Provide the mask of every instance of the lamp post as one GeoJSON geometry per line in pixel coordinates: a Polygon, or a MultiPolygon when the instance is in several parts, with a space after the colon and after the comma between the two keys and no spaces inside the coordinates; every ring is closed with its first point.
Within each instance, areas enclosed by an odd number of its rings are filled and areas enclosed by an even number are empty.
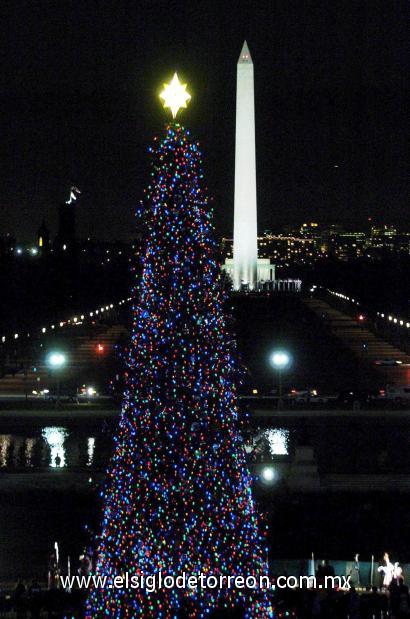
{"type": "Polygon", "coordinates": [[[290,364],[291,360],[290,355],[285,351],[281,350],[277,350],[272,353],[271,358],[271,362],[274,368],[278,371],[279,383],[279,390],[278,409],[282,408],[283,403],[282,394],[282,374],[283,370],[287,368],[290,364]]]}
{"type": "Polygon", "coordinates": [[[57,396],[56,407],[60,407],[60,371],[62,367],[66,364],[66,357],[63,353],[58,351],[54,351],[49,354],[47,358],[47,364],[52,371],[54,370],[56,371],[57,387],[57,396]]]}
{"type": "Polygon", "coordinates": [[[272,483],[275,479],[275,471],[272,466],[268,466],[264,467],[261,473],[261,476],[264,481],[268,483],[272,483]]]}

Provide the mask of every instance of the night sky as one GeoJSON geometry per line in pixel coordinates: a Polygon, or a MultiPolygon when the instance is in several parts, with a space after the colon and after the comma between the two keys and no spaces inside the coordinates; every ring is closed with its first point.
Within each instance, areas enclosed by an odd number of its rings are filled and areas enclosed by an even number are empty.
{"type": "Polygon", "coordinates": [[[161,133],[166,116],[157,97],[161,84],[176,71],[188,82],[192,100],[182,119],[202,145],[208,189],[214,200],[218,232],[231,233],[233,216],[234,143],[236,63],[245,37],[248,42],[255,66],[259,228],[299,223],[307,219],[364,226],[368,218],[407,226],[409,193],[408,156],[408,2],[395,0],[351,2],[314,1],[223,2],[134,0],[130,2],[56,0],[52,2],[15,0],[1,3],[1,102],[0,235],[10,231],[23,241],[33,239],[43,215],[55,233],[57,203],[67,197],[71,183],[83,190],[79,212],[79,234],[111,239],[133,237],[133,207],[141,197],[148,173],[147,147],[154,135],[161,133]]]}

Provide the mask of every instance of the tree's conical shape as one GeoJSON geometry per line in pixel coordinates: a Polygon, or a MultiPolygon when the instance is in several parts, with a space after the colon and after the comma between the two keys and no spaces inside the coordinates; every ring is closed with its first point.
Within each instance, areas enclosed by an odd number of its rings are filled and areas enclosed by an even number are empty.
{"type": "MultiPolygon", "coordinates": [[[[152,148],[152,180],[142,204],[147,230],[147,239],[142,261],[142,276],[135,291],[132,337],[128,358],[127,384],[120,423],[104,495],[104,512],[99,543],[97,573],[111,578],[128,573],[128,578],[161,574],[175,577],[179,575],[256,576],[267,575],[266,553],[259,531],[239,427],[236,384],[237,376],[233,341],[226,329],[210,212],[204,190],[199,148],[182,126],[172,124],[167,127],[165,137],[152,148]]],[[[198,588],[163,588],[151,594],[140,588],[92,590],[88,600],[87,617],[133,618],[204,617],[216,609],[240,608],[245,616],[255,618],[272,616],[266,591],[230,587],[201,588],[198,581],[198,588]]]]}

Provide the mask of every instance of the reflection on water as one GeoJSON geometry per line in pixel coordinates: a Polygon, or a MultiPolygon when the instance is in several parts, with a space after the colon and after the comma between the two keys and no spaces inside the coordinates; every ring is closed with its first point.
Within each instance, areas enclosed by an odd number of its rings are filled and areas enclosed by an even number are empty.
{"type": "Polygon", "coordinates": [[[85,433],[78,433],[59,426],[46,426],[35,429],[29,436],[21,434],[0,434],[0,469],[14,469],[47,467],[52,469],[72,467],[94,467],[97,463],[104,468],[108,457],[111,443],[109,438],[104,442],[94,436],[90,436],[85,433]]]}
{"type": "Polygon", "coordinates": [[[53,468],[58,468],[66,466],[66,453],[65,442],[68,435],[66,428],[56,427],[47,427],[42,430],[42,436],[45,440],[48,446],[50,451],[49,466],[53,468]]]}
{"type": "Polygon", "coordinates": [[[245,451],[250,461],[254,462],[259,460],[264,461],[269,460],[278,456],[290,456],[290,442],[291,430],[281,427],[271,427],[265,429],[259,428],[250,433],[245,441],[244,445],[245,451]]]}
{"type": "Polygon", "coordinates": [[[264,433],[268,442],[269,446],[269,450],[271,455],[289,455],[289,430],[282,428],[269,428],[264,433]]]}
{"type": "Polygon", "coordinates": [[[6,435],[0,435],[0,467],[4,467],[7,466],[9,457],[10,449],[12,442],[12,436],[8,434],[6,435]]]}
{"type": "Polygon", "coordinates": [[[30,467],[34,466],[34,452],[37,441],[37,439],[32,437],[30,437],[26,439],[25,444],[25,466],[30,467]]]}
{"type": "Polygon", "coordinates": [[[8,434],[0,435],[0,467],[6,467],[11,464],[16,467],[23,461],[25,466],[32,466],[32,460],[33,450],[36,439],[32,438],[27,439],[27,438],[20,436],[15,436],[8,434]]]}
{"type": "Polygon", "coordinates": [[[95,438],[91,437],[90,436],[87,440],[87,456],[88,454],[87,462],[87,466],[92,466],[94,461],[95,443],[95,438]]]}
{"type": "MultiPolygon", "coordinates": [[[[50,425],[34,427],[30,430],[13,433],[0,433],[0,470],[27,469],[47,468],[53,470],[64,468],[75,469],[95,468],[103,470],[106,466],[112,450],[112,436],[104,429],[70,428],[50,425]]],[[[251,430],[244,442],[245,451],[250,462],[266,461],[279,456],[288,456],[290,452],[290,430],[282,427],[260,428],[251,430]]]]}
{"type": "Polygon", "coordinates": [[[27,468],[49,468],[53,469],[71,467],[95,467],[97,459],[104,468],[106,460],[104,453],[107,448],[107,443],[102,442],[95,437],[69,430],[59,426],[46,426],[33,431],[29,436],[22,434],[0,434],[0,469],[27,468]]]}

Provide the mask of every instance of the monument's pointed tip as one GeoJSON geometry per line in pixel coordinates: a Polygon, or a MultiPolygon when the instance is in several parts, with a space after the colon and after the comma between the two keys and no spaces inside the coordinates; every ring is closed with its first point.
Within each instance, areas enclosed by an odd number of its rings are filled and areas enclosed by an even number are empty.
{"type": "Polygon", "coordinates": [[[252,64],[252,60],[248,46],[247,41],[245,40],[238,60],[238,64],[243,64],[245,63],[252,64]]]}

